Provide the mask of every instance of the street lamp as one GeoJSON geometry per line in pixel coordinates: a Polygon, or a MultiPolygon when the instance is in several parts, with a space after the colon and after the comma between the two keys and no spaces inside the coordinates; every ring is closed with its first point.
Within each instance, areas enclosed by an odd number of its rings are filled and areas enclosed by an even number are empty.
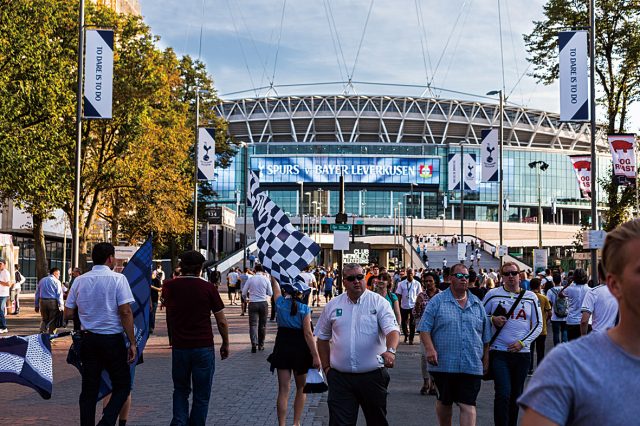
{"type": "MultiPolygon", "coordinates": [[[[402,225],[400,219],[402,212],[402,208],[403,202],[397,202],[398,208],[398,226],[399,230],[398,231],[398,251],[400,252],[401,248],[399,243],[402,243],[402,250],[404,248],[405,240],[405,228],[404,223],[405,225],[406,209],[406,203],[405,206],[405,210],[404,214],[402,218],[402,225]]],[[[402,253],[403,263],[404,265],[404,249],[402,253]]]]}
{"type": "Polygon", "coordinates": [[[248,196],[249,178],[248,174],[249,168],[248,160],[249,162],[248,150],[249,150],[247,142],[242,142],[241,145],[244,149],[244,203],[244,209],[243,216],[244,214],[243,231],[243,270],[246,270],[247,254],[247,242],[248,244],[247,235],[247,209],[248,207],[247,202],[248,196]]]}
{"type": "Polygon", "coordinates": [[[541,197],[541,191],[540,172],[545,171],[549,168],[549,164],[543,161],[535,161],[528,164],[531,169],[536,168],[537,183],[538,205],[538,239],[539,241],[538,248],[542,249],[542,222],[543,214],[542,216],[541,197]]]}
{"type": "MultiPolygon", "coordinates": [[[[491,91],[487,93],[488,96],[499,95],[499,112],[500,116],[499,123],[499,165],[500,163],[499,171],[499,193],[498,210],[499,232],[499,243],[501,247],[503,244],[503,224],[504,192],[503,161],[504,126],[504,102],[505,102],[503,90],[499,90],[495,91],[491,91]]],[[[500,263],[502,264],[503,257],[500,255],[500,263]]]]}
{"type": "Polygon", "coordinates": [[[410,191],[411,205],[410,230],[411,235],[410,238],[411,244],[413,247],[414,239],[414,231],[413,227],[414,211],[414,196],[413,187],[418,185],[415,183],[410,183],[411,189],[410,191]]]}
{"type": "Polygon", "coordinates": [[[299,230],[304,233],[304,216],[303,212],[304,196],[304,181],[297,181],[297,182],[300,186],[299,207],[299,218],[300,216],[299,230]]]}

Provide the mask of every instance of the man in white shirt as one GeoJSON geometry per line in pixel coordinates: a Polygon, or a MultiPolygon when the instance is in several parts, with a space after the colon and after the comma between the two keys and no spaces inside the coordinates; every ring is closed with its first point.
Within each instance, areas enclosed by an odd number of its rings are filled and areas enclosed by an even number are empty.
{"type": "Polygon", "coordinates": [[[234,305],[236,298],[236,289],[239,283],[239,274],[233,267],[227,275],[227,280],[228,294],[230,305],[234,305]]]}
{"type": "MultiPolygon", "coordinates": [[[[592,319],[591,329],[595,332],[605,331],[615,326],[619,318],[619,309],[618,302],[612,294],[606,284],[602,284],[589,290],[584,298],[581,309],[582,317],[580,327],[581,335],[586,335],[589,331],[589,320],[592,319]]],[[[598,265],[599,281],[606,282],[606,277],[601,265],[598,265]]]]}
{"type": "Polygon", "coordinates": [[[81,352],[82,372],[82,388],[79,400],[81,425],[95,425],[96,403],[99,389],[101,373],[104,369],[108,372],[112,385],[111,397],[103,412],[102,419],[99,424],[115,424],[120,411],[130,393],[131,385],[130,365],[136,358],[137,346],[134,334],[133,315],[130,305],[134,300],[128,281],[124,275],[111,271],[115,264],[115,248],[111,243],[102,242],[95,245],[92,251],[93,266],[92,270],[76,278],[66,302],[64,317],[67,321],[72,319],[77,308],[82,327],[82,348],[81,352]],[[124,331],[129,342],[128,346],[122,332],[124,331]]]}
{"type": "Polygon", "coordinates": [[[256,349],[264,350],[264,343],[266,335],[266,326],[268,310],[268,301],[271,297],[273,293],[269,276],[264,271],[262,264],[255,264],[255,270],[256,274],[252,276],[250,275],[242,289],[242,296],[248,300],[248,307],[250,331],[250,336],[252,347],[252,353],[256,353],[256,349]]]}
{"type": "Polygon", "coordinates": [[[407,269],[407,275],[406,279],[400,282],[396,291],[396,293],[400,299],[401,325],[405,343],[413,344],[415,332],[415,319],[413,314],[413,310],[417,296],[422,290],[419,282],[414,278],[412,269],[407,269]]]}
{"type": "Polygon", "coordinates": [[[343,267],[343,282],[346,292],[332,299],[325,307],[319,319],[314,333],[317,338],[318,351],[329,387],[328,402],[330,417],[330,425],[356,425],[358,415],[358,407],[362,408],[368,425],[388,425],[386,418],[387,389],[390,378],[386,369],[394,366],[396,349],[399,339],[398,325],[389,302],[377,294],[366,289],[365,281],[362,267],[357,264],[348,264],[343,267]]]}
{"type": "Polygon", "coordinates": [[[310,272],[310,267],[307,267],[304,271],[300,273],[300,277],[304,280],[306,285],[312,289],[312,294],[314,289],[317,291],[317,281],[313,273],[310,272]]]}
{"type": "Polygon", "coordinates": [[[582,318],[582,314],[581,310],[583,302],[587,293],[590,289],[587,284],[588,278],[586,271],[581,268],[577,268],[574,272],[573,279],[575,281],[561,292],[568,298],[569,304],[569,310],[566,321],[568,340],[571,341],[581,337],[580,326],[582,318]]]}
{"type": "Polygon", "coordinates": [[[10,295],[11,280],[9,271],[7,270],[6,265],[4,259],[0,259],[0,333],[6,333],[8,332],[5,315],[4,313],[7,300],[10,295]]]}

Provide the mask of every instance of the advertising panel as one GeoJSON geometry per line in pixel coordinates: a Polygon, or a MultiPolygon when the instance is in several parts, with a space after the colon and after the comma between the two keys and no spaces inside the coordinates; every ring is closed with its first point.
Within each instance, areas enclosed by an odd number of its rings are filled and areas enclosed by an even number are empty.
{"type": "Polygon", "coordinates": [[[345,183],[384,184],[439,184],[440,176],[440,159],[436,157],[405,157],[331,156],[292,156],[288,157],[272,156],[252,156],[251,161],[251,170],[259,170],[261,183],[296,183],[300,181],[319,183],[339,183],[341,174],[345,176],[345,183]]]}
{"type": "Polygon", "coordinates": [[[112,118],[112,97],[113,75],[113,53],[114,35],[113,30],[102,29],[98,30],[86,30],[86,43],[84,89],[84,118],[91,119],[108,119],[112,118]]]}
{"type": "Polygon", "coordinates": [[[635,153],[636,139],[634,134],[625,134],[623,135],[608,135],[610,149],[612,156],[613,169],[617,185],[631,186],[635,186],[636,182],[636,158],[635,153]]]}
{"type": "Polygon", "coordinates": [[[198,129],[198,180],[204,180],[211,181],[215,179],[215,128],[201,128],[198,129]]]}
{"type": "Polygon", "coordinates": [[[488,182],[498,182],[499,180],[500,165],[499,148],[499,140],[498,142],[499,133],[498,129],[482,130],[481,154],[482,174],[481,182],[485,183],[488,182]]]}
{"type": "Polygon", "coordinates": [[[558,33],[559,55],[560,104],[560,121],[590,121],[589,106],[589,90],[588,67],[587,40],[587,31],[567,31],[558,33]]]}
{"type": "Polygon", "coordinates": [[[570,156],[571,161],[575,172],[582,199],[591,199],[591,157],[587,155],[579,155],[577,156],[570,156]]]}

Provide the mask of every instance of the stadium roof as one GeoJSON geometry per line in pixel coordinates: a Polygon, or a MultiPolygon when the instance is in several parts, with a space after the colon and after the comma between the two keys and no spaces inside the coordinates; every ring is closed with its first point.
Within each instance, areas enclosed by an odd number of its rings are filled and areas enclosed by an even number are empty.
{"type": "MultiPolygon", "coordinates": [[[[499,126],[499,105],[481,102],[436,98],[350,95],[311,95],[307,96],[283,96],[224,100],[216,108],[218,115],[229,121],[229,132],[236,140],[251,143],[354,143],[358,144],[381,143],[456,144],[463,142],[479,145],[482,130],[499,126]]],[[[505,147],[517,149],[550,149],[571,152],[588,152],[590,148],[589,123],[560,123],[558,114],[517,106],[505,105],[504,126],[505,147]]],[[[606,140],[598,136],[598,150],[607,151],[606,140]]]]}

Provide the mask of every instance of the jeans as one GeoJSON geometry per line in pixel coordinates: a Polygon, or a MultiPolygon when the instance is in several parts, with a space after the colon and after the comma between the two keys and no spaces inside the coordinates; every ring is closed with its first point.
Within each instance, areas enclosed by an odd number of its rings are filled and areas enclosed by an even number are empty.
{"type": "Polygon", "coordinates": [[[101,379],[102,370],[106,370],[112,382],[112,388],[111,399],[104,409],[102,418],[98,425],[114,425],[121,409],[129,396],[131,385],[130,367],[127,361],[127,350],[124,336],[120,334],[96,334],[88,332],[82,332],[81,358],[82,362],[82,388],[79,400],[80,410],[80,422],[82,426],[93,426],[95,422],[96,403],[101,379]]]}
{"type": "Polygon", "coordinates": [[[250,336],[252,346],[264,346],[264,343],[266,335],[266,326],[267,320],[268,302],[264,301],[265,302],[250,302],[248,308],[249,314],[250,336]]]}
{"type": "Polygon", "coordinates": [[[4,296],[0,297],[0,329],[6,329],[7,327],[6,322],[5,313],[6,302],[8,297],[7,296],[4,296]]]}
{"type": "Polygon", "coordinates": [[[530,348],[531,359],[530,364],[530,371],[534,371],[534,351],[536,355],[536,365],[539,366],[545,356],[546,342],[547,334],[541,335],[532,342],[530,348]]]}
{"type": "Polygon", "coordinates": [[[415,332],[415,320],[412,309],[401,309],[401,325],[403,334],[405,338],[405,342],[409,337],[409,342],[413,343],[415,332]],[[408,329],[406,328],[408,324],[408,329]]]}
{"type": "Polygon", "coordinates": [[[491,351],[491,367],[494,377],[494,387],[495,391],[494,404],[494,421],[496,426],[516,426],[518,417],[518,406],[516,402],[523,392],[525,382],[530,364],[530,353],[512,353],[501,351],[491,351]]]}
{"type": "Polygon", "coordinates": [[[554,346],[557,346],[560,342],[564,343],[568,342],[568,336],[567,332],[566,321],[551,321],[552,327],[553,336],[553,340],[554,346]]]}
{"type": "Polygon", "coordinates": [[[215,352],[213,346],[204,348],[182,349],[172,349],[172,377],[174,385],[173,398],[173,416],[170,426],[204,426],[206,422],[215,366],[215,352]],[[189,413],[189,398],[191,391],[191,382],[193,386],[193,399],[191,409],[189,413]]]}

